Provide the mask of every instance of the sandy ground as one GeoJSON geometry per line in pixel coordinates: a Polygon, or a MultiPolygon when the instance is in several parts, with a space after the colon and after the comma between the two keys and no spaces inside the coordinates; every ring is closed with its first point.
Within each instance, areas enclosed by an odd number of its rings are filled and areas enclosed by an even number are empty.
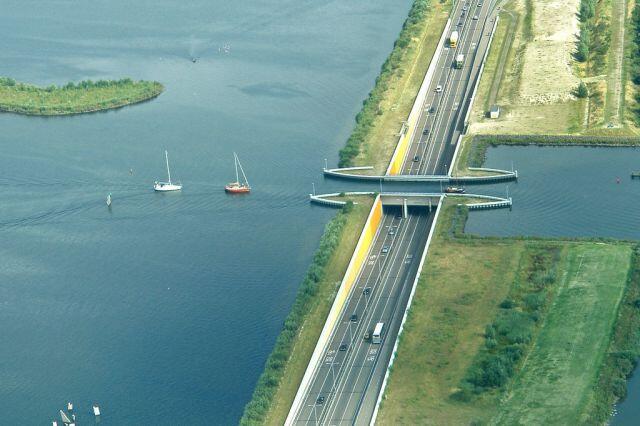
{"type": "Polygon", "coordinates": [[[579,31],[576,13],[579,6],[579,0],[539,0],[534,2],[533,20],[534,40],[528,44],[525,51],[519,96],[522,103],[544,104],[573,99],[571,92],[579,83],[579,79],[571,71],[572,53],[575,49],[575,40],[579,31]]]}
{"type": "MultiPolygon", "coordinates": [[[[566,133],[576,131],[575,123],[580,122],[583,109],[572,93],[580,81],[571,68],[576,38],[579,31],[579,23],[576,15],[580,0],[533,0],[533,39],[527,43],[523,38],[522,28],[525,11],[524,0],[518,0],[513,10],[519,13],[521,17],[498,95],[497,103],[503,107],[503,112],[498,120],[487,119],[479,101],[475,105],[470,131],[476,133],[566,133]]],[[[493,79],[492,75],[485,74],[482,79],[493,79]]],[[[496,42],[492,47],[498,49],[500,45],[496,42]]]]}

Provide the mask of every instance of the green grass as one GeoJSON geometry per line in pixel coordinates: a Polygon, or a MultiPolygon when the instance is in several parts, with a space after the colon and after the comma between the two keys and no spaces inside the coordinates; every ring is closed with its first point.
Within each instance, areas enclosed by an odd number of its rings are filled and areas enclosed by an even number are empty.
{"type": "MultiPolygon", "coordinates": [[[[288,343],[290,349],[286,357],[280,360],[277,373],[268,389],[264,389],[262,377],[257,386],[252,399],[247,405],[241,423],[247,425],[259,424],[278,425],[283,424],[308,364],[334,299],[339,285],[345,272],[372,206],[373,199],[362,197],[349,213],[339,212],[337,218],[345,221],[338,235],[326,231],[323,240],[330,238],[335,245],[322,270],[315,272],[323,278],[317,283],[315,292],[312,297],[307,299],[293,337],[288,343]],[[263,391],[268,392],[267,398],[263,391]]],[[[272,369],[268,360],[263,376],[272,369]]],[[[274,353],[279,349],[277,343],[274,353]]]]}
{"type": "Polygon", "coordinates": [[[135,103],[141,102],[158,96],[164,89],[161,83],[146,81],[133,81],[127,78],[119,80],[82,81],[76,84],[70,82],[64,86],[56,86],[40,87],[29,84],[20,83],[10,78],[0,77],[0,111],[31,115],[63,115],[84,113],[116,108],[135,103]]]}
{"type": "Polygon", "coordinates": [[[632,251],[629,245],[580,243],[568,244],[560,268],[563,272],[561,282],[557,285],[553,301],[534,346],[515,381],[505,396],[506,401],[499,408],[495,423],[508,425],[516,423],[533,424],[571,424],[580,422],[592,392],[607,349],[625,287],[632,251]]]}
{"type": "MultiPolygon", "coordinates": [[[[633,246],[629,243],[507,238],[480,238],[462,233],[467,214],[448,202],[443,209],[418,286],[379,415],[379,424],[572,424],[587,417],[592,400],[609,400],[610,386],[598,390],[599,374],[607,358],[620,304],[625,291],[633,246]],[[518,345],[525,351],[510,380],[501,387],[484,391],[464,401],[454,397],[486,344],[486,327],[500,319],[506,312],[505,299],[516,300],[510,310],[527,312],[521,300],[531,303],[531,292],[524,283],[541,253],[557,253],[546,260],[553,269],[555,279],[545,287],[545,305],[539,311],[528,338],[518,345]]],[[[633,314],[638,318],[638,308],[633,314]]]]}

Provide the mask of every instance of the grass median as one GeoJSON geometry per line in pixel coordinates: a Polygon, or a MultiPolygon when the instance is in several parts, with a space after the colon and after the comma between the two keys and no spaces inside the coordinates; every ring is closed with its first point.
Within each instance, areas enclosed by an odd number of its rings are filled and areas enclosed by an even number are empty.
{"type": "MultiPolygon", "coordinates": [[[[600,385],[604,365],[617,365],[609,359],[612,347],[611,338],[616,329],[636,322],[620,320],[619,308],[629,282],[628,273],[635,260],[632,243],[508,238],[478,238],[461,233],[467,216],[463,211],[448,202],[443,209],[418,286],[378,418],[379,424],[511,424],[515,423],[564,424],[593,420],[594,401],[608,401],[598,409],[610,408],[612,390],[610,385],[600,385]],[[469,381],[476,383],[463,398],[459,393],[469,381]],[[505,354],[515,354],[512,364],[506,363],[505,354]]],[[[640,316],[637,307],[631,306],[627,314],[636,319],[640,316]]]]}

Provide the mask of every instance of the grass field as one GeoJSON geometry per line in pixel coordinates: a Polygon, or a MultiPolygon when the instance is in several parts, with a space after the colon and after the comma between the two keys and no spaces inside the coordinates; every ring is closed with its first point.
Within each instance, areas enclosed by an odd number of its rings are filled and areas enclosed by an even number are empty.
{"type": "Polygon", "coordinates": [[[466,236],[457,237],[463,220],[450,204],[442,212],[425,267],[421,276],[379,415],[379,424],[570,424],[579,419],[592,396],[617,315],[617,309],[624,292],[632,249],[628,244],[509,239],[485,239],[466,236]],[[496,319],[502,302],[526,273],[524,259],[545,246],[560,248],[556,266],[557,278],[551,289],[548,309],[535,329],[533,341],[525,347],[525,355],[514,377],[504,388],[480,393],[467,402],[452,398],[485,342],[485,327],[496,319]]]}
{"type": "Polygon", "coordinates": [[[291,357],[287,361],[282,380],[278,387],[264,424],[275,425],[283,424],[296,393],[314,349],[334,299],[336,292],[348,265],[373,203],[373,198],[366,199],[361,197],[349,215],[338,245],[331,257],[325,269],[325,278],[319,287],[314,304],[308,312],[301,330],[296,338],[291,357]]]}
{"type": "Polygon", "coordinates": [[[388,83],[388,87],[380,103],[380,114],[376,116],[374,124],[361,148],[361,153],[354,159],[354,165],[361,166],[374,166],[374,170],[367,173],[384,174],[398,142],[398,134],[411,109],[449,15],[451,4],[450,0],[442,2],[435,0],[431,2],[431,9],[422,24],[422,30],[419,36],[412,39],[406,49],[400,65],[394,72],[388,83]]]}
{"type": "Polygon", "coordinates": [[[0,78],[0,111],[31,115],[64,115],[84,113],[116,108],[135,103],[141,102],[158,96],[164,89],[161,83],[145,81],[133,81],[129,78],[118,80],[83,81],[76,84],[70,83],[64,86],[55,86],[41,87],[17,82],[10,78],[0,78]]]}
{"type": "Polygon", "coordinates": [[[555,297],[536,341],[518,376],[506,394],[496,417],[492,423],[508,425],[516,423],[533,424],[569,424],[580,423],[608,347],[619,305],[623,295],[630,263],[632,248],[627,245],[588,243],[568,244],[561,268],[564,272],[556,289],[555,297]]]}

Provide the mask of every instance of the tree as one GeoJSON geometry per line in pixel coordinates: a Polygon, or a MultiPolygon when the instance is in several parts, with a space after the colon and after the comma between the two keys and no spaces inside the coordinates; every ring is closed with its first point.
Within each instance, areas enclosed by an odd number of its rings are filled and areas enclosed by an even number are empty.
{"type": "Polygon", "coordinates": [[[579,98],[586,98],[588,95],[588,90],[586,85],[584,82],[580,82],[580,83],[577,88],[576,92],[576,96],[579,98]]]}

